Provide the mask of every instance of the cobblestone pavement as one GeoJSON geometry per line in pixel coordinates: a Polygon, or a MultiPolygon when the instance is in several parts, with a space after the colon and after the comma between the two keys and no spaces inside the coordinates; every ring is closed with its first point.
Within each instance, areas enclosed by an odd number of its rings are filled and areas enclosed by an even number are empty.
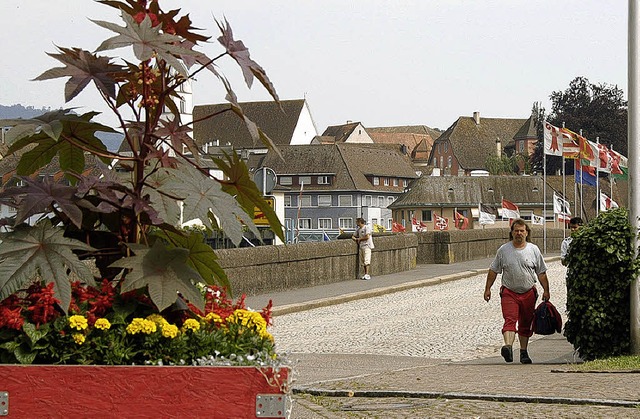
{"type": "MultiPolygon", "coordinates": [[[[625,418],[640,417],[640,409],[630,406],[634,400],[640,403],[635,382],[638,374],[553,374],[551,369],[573,362],[570,345],[559,335],[539,341],[540,336],[533,336],[531,350],[534,364],[505,364],[499,354],[502,339],[500,329],[502,323],[497,282],[492,289],[494,297],[488,304],[482,298],[486,273],[455,281],[288,314],[276,316],[272,330],[280,352],[288,352],[294,368],[292,419],[329,418],[494,418],[515,417],[538,418],[625,418]],[[560,345],[560,349],[543,360],[542,353],[560,345]],[[620,399],[627,407],[616,404],[620,399]],[[339,396],[345,392],[352,397],[339,396]],[[565,358],[551,358],[568,354],[565,358]]],[[[566,300],[565,269],[558,261],[548,262],[552,301],[564,317],[566,300]]]]}
{"type": "MultiPolygon", "coordinates": [[[[498,293],[499,287],[498,281],[492,288],[493,298],[488,304],[482,299],[486,275],[479,275],[446,283],[330,306],[275,317],[272,331],[279,351],[297,353],[371,354],[421,357],[459,361],[495,355],[502,344],[501,328],[502,320],[498,293]]],[[[548,276],[550,280],[551,300],[563,315],[566,302],[565,269],[558,260],[548,264],[548,276]]],[[[533,336],[532,341],[539,337],[533,336]]]]}

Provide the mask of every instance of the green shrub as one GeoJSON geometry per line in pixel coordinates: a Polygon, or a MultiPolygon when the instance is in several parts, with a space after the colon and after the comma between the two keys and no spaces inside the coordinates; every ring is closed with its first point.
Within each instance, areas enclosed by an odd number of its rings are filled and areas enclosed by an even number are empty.
{"type": "Polygon", "coordinates": [[[593,221],[575,233],[567,259],[569,268],[567,275],[567,300],[568,320],[563,333],[585,361],[630,353],[630,285],[638,272],[638,261],[632,248],[634,237],[626,209],[620,208],[602,213],[593,221]]]}

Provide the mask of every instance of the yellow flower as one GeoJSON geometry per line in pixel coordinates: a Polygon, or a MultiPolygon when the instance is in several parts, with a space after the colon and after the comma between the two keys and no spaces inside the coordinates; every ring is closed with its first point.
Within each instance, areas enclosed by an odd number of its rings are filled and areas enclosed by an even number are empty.
{"type": "Polygon", "coordinates": [[[225,320],[230,323],[236,323],[248,329],[256,331],[260,337],[273,340],[272,335],[267,330],[267,324],[261,314],[257,312],[242,309],[238,309],[225,320]]]}
{"type": "Polygon", "coordinates": [[[80,330],[84,330],[88,327],[88,323],[87,319],[83,316],[79,315],[73,315],[69,317],[69,324],[72,329],[80,330]]]}
{"type": "Polygon", "coordinates": [[[207,314],[205,318],[206,321],[210,323],[219,324],[223,324],[224,322],[224,320],[217,314],[212,312],[208,314],[207,314]]]}
{"type": "Polygon", "coordinates": [[[111,323],[105,318],[100,318],[98,319],[97,319],[94,325],[97,329],[106,330],[110,329],[111,325],[111,323]]]}
{"type": "Polygon", "coordinates": [[[159,314],[152,314],[146,317],[147,320],[152,321],[158,326],[163,326],[167,324],[169,324],[166,319],[159,314]]]}
{"type": "Polygon", "coordinates": [[[200,329],[200,324],[197,320],[193,319],[187,319],[183,324],[182,330],[184,331],[189,330],[194,331],[194,332],[200,329]]]}
{"type": "Polygon", "coordinates": [[[154,322],[146,319],[138,318],[134,318],[130,324],[127,327],[126,331],[130,334],[144,333],[145,334],[151,334],[157,331],[157,327],[154,322]]]}
{"type": "Polygon", "coordinates": [[[72,335],[72,336],[76,344],[81,345],[83,344],[85,340],[85,336],[82,334],[76,333],[72,335]]]}
{"type": "Polygon", "coordinates": [[[177,336],[178,332],[178,327],[172,324],[171,324],[166,323],[163,327],[162,325],[162,333],[163,337],[170,338],[174,338],[177,336]]]}

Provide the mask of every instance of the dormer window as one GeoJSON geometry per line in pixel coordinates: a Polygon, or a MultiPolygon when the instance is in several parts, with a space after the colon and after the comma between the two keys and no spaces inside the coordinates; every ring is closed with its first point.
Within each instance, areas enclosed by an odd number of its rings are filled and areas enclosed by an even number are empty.
{"type": "Polygon", "coordinates": [[[326,185],[330,184],[330,177],[328,176],[318,176],[317,180],[319,185],[326,185]]]}
{"type": "Polygon", "coordinates": [[[372,180],[373,185],[375,186],[379,186],[380,182],[380,178],[375,176],[374,176],[372,180]]]}

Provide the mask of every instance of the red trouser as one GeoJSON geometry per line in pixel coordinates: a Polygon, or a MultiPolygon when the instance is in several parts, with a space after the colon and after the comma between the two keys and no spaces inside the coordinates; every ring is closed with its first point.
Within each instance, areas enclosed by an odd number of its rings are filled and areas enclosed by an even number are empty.
{"type": "Polygon", "coordinates": [[[533,336],[532,325],[534,317],[535,305],[537,298],[537,292],[536,287],[531,288],[530,290],[522,294],[515,293],[502,285],[500,291],[502,312],[504,320],[504,324],[502,329],[502,333],[509,331],[517,332],[518,335],[529,337],[533,336]],[[518,326],[516,330],[516,322],[518,326]]]}

